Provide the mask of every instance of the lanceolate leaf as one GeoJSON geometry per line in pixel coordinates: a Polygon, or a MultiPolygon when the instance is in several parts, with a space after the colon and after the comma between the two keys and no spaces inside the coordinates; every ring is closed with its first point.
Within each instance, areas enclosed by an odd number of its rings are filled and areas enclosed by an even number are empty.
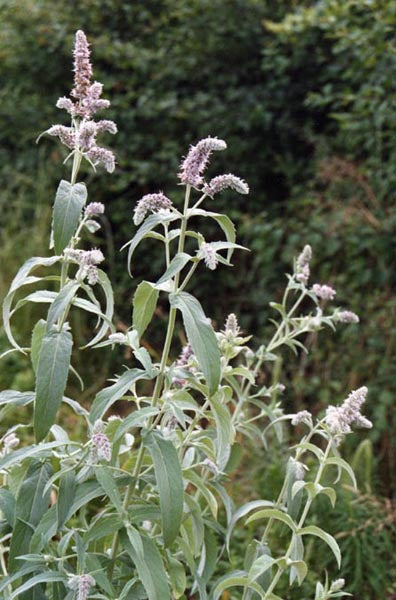
{"type": "Polygon", "coordinates": [[[13,347],[21,351],[22,350],[13,337],[10,326],[10,313],[13,300],[15,293],[20,287],[40,281],[42,278],[30,275],[31,271],[41,266],[51,266],[59,260],[59,256],[49,257],[50,258],[38,257],[33,257],[28,260],[24,264],[19,270],[12,282],[8,293],[3,303],[3,319],[5,332],[9,340],[13,347]]]}
{"type": "Polygon", "coordinates": [[[137,330],[140,338],[142,336],[145,330],[150,323],[155,310],[159,294],[159,290],[155,289],[152,284],[146,281],[142,281],[136,289],[133,299],[133,328],[137,330]]]}
{"type": "Polygon", "coordinates": [[[175,255],[166,271],[162,276],[157,282],[156,285],[159,285],[167,281],[172,278],[183,269],[186,265],[191,259],[190,255],[186,253],[179,253],[175,255]]]}
{"type": "Polygon", "coordinates": [[[43,514],[47,511],[49,503],[50,491],[43,493],[46,484],[52,473],[52,469],[51,464],[34,461],[29,466],[27,472],[18,492],[16,500],[15,517],[15,522],[10,546],[9,565],[10,572],[12,572],[22,565],[18,564],[17,557],[29,553],[29,544],[35,528],[39,522],[43,514]]]}
{"type": "Polygon", "coordinates": [[[217,464],[219,469],[223,471],[229,459],[231,450],[231,445],[233,442],[235,433],[231,421],[231,416],[227,407],[222,402],[225,393],[224,388],[216,393],[210,400],[215,419],[216,427],[217,464]]]}
{"type": "Polygon", "coordinates": [[[157,225],[171,222],[179,218],[176,214],[172,213],[165,215],[161,213],[156,213],[149,216],[140,227],[131,241],[124,245],[122,249],[123,249],[129,246],[128,255],[128,271],[131,276],[131,261],[134,251],[138,245],[146,235],[154,229],[157,225]]]}
{"type": "Polygon", "coordinates": [[[34,372],[37,373],[37,368],[39,356],[40,351],[43,338],[46,332],[47,327],[46,320],[40,319],[35,325],[32,333],[31,350],[31,360],[34,372]]]}
{"type": "Polygon", "coordinates": [[[341,563],[341,554],[339,546],[334,537],[329,534],[317,526],[312,525],[303,528],[298,531],[298,535],[312,535],[318,537],[324,541],[329,546],[333,553],[337,561],[338,567],[340,567],[341,563]]]}
{"type": "Polygon", "coordinates": [[[70,241],[78,225],[82,209],[85,203],[87,196],[87,192],[85,184],[81,183],[72,184],[62,179],[57,190],[53,212],[53,233],[55,250],[57,254],[61,254],[70,241]]]}
{"type": "MultiPolygon", "coordinates": [[[[188,216],[197,216],[208,217],[214,219],[219,225],[225,234],[227,241],[231,243],[235,243],[236,238],[235,227],[234,225],[227,215],[222,214],[213,212],[206,211],[202,209],[193,209],[189,211],[188,216]]],[[[233,252],[233,248],[228,249],[227,260],[230,260],[233,252]]]]}
{"type": "MultiPolygon", "coordinates": [[[[106,300],[106,307],[104,315],[98,310],[96,312],[103,320],[102,324],[94,338],[84,347],[86,348],[92,346],[99,342],[105,335],[109,328],[114,332],[114,328],[112,325],[112,320],[114,309],[114,298],[111,283],[108,277],[104,271],[98,268],[99,285],[102,287],[106,300]]],[[[80,307],[84,309],[83,301],[82,299],[78,299],[80,303],[80,307]]],[[[90,310],[92,304],[86,302],[86,305],[90,305],[85,310],[90,310]]],[[[77,301],[75,306],[78,306],[77,301]]]]}
{"type": "Polygon", "coordinates": [[[140,533],[131,527],[128,527],[128,534],[124,530],[121,535],[121,541],[124,548],[135,564],[140,579],[147,593],[148,600],[170,600],[170,591],[162,559],[158,549],[154,541],[140,533]]]}
{"type": "Polygon", "coordinates": [[[70,471],[63,474],[60,479],[58,495],[56,506],[57,514],[57,530],[61,529],[65,523],[67,519],[70,508],[74,501],[76,489],[76,479],[73,472],[70,471]]]}
{"type": "Polygon", "coordinates": [[[179,531],[181,523],[183,511],[183,481],[181,467],[179,461],[177,452],[173,444],[170,440],[165,440],[160,434],[151,432],[144,439],[144,444],[148,449],[153,461],[156,479],[159,491],[164,543],[167,547],[172,543],[179,531]]]}
{"type": "Polygon", "coordinates": [[[220,352],[217,344],[217,340],[212,327],[208,321],[199,302],[191,295],[185,292],[170,295],[170,304],[181,311],[188,339],[202,371],[204,375],[211,395],[215,393],[218,387],[220,379],[220,352]]]}
{"type": "Polygon", "coordinates": [[[98,419],[102,418],[111,405],[124,396],[135,382],[141,379],[151,379],[146,372],[140,369],[130,369],[132,370],[125,371],[117,381],[112,385],[101,390],[96,396],[90,411],[90,420],[93,424],[98,419]]]}
{"type": "Polygon", "coordinates": [[[66,385],[70,362],[71,353],[73,341],[70,332],[63,330],[59,332],[52,329],[43,338],[37,367],[36,384],[36,393],[34,409],[34,428],[37,442],[41,441],[47,434],[55,419],[57,411],[61,403],[66,385]]]}
{"type": "Polygon", "coordinates": [[[71,303],[79,287],[79,283],[73,280],[67,283],[61,290],[57,295],[50,307],[47,318],[47,331],[51,331],[52,327],[55,325],[58,320],[62,318],[65,312],[71,303]]]}

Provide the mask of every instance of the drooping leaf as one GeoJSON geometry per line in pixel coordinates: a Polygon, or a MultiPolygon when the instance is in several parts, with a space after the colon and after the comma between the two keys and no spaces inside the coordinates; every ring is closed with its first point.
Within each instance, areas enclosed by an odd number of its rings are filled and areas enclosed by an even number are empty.
{"type": "MultiPolygon", "coordinates": [[[[102,270],[98,268],[98,285],[100,285],[105,295],[106,301],[106,308],[104,312],[96,311],[96,313],[102,320],[102,324],[94,338],[87,343],[84,347],[85,348],[91,347],[100,341],[104,337],[108,330],[115,331],[112,322],[114,307],[114,297],[111,283],[106,273],[102,270]]],[[[83,307],[82,299],[78,299],[80,302],[80,307],[83,307]]],[[[78,306],[77,300],[75,303],[78,306]]],[[[90,310],[87,307],[86,310],[90,310]]]]}
{"type": "Polygon", "coordinates": [[[52,330],[43,337],[37,368],[36,381],[36,394],[34,408],[34,429],[37,442],[41,441],[47,434],[55,419],[57,411],[62,401],[63,395],[66,385],[68,374],[72,347],[73,343],[71,333],[65,330],[60,331],[52,330]]]}
{"type": "Polygon", "coordinates": [[[116,382],[100,391],[95,398],[90,411],[90,420],[92,424],[98,419],[102,418],[111,405],[124,396],[135,382],[141,379],[151,379],[146,372],[140,369],[132,369],[124,372],[116,382]]]}
{"type": "Polygon", "coordinates": [[[117,510],[120,515],[123,511],[121,498],[114,480],[111,469],[105,465],[101,465],[94,468],[96,478],[102,487],[104,491],[111,501],[117,510]]]}
{"type": "Polygon", "coordinates": [[[191,295],[185,292],[180,292],[175,294],[171,294],[169,298],[171,305],[181,311],[188,339],[191,345],[207,383],[210,395],[214,394],[219,386],[220,376],[220,353],[215,334],[211,325],[208,321],[198,300],[191,295]]]}
{"type": "Polygon", "coordinates": [[[170,600],[171,596],[166,574],[160,553],[154,541],[146,536],[141,534],[134,528],[128,527],[127,532],[122,530],[120,538],[124,548],[135,564],[139,577],[146,591],[149,600],[170,600]]]}
{"type": "Polygon", "coordinates": [[[337,542],[334,537],[329,534],[320,528],[314,525],[310,525],[299,530],[298,534],[302,536],[305,535],[312,535],[318,537],[324,541],[328,545],[332,551],[337,561],[338,567],[340,567],[341,563],[341,554],[340,549],[337,542]]]}
{"type": "Polygon", "coordinates": [[[53,221],[52,225],[54,244],[55,250],[57,254],[61,254],[70,241],[78,225],[82,209],[86,201],[87,195],[87,190],[84,183],[77,183],[73,185],[67,181],[61,180],[57,189],[53,211],[53,221]]]}
{"type": "Polygon", "coordinates": [[[230,456],[231,450],[231,446],[234,440],[235,432],[231,420],[231,416],[227,407],[222,402],[227,392],[223,389],[220,389],[210,400],[211,405],[215,419],[216,425],[217,466],[222,472],[226,466],[230,456]]]}
{"type": "Polygon", "coordinates": [[[220,579],[214,590],[213,595],[214,600],[218,600],[221,596],[224,591],[232,587],[246,587],[255,591],[259,594],[260,598],[263,599],[265,595],[264,591],[258,583],[254,581],[250,581],[245,571],[235,571],[220,579]]]}
{"type": "Polygon", "coordinates": [[[270,508],[271,509],[266,509],[259,511],[251,516],[246,522],[247,524],[255,521],[261,519],[273,519],[281,521],[287,525],[293,532],[296,531],[296,525],[291,517],[286,513],[278,509],[270,508]]]}
{"type": "Polygon", "coordinates": [[[59,256],[49,257],[50,258],[38,257],[33,257],[26,261],[22,267],[19,270],[12,282],[8,293],[3,302],[3,321],[6,334],[12,346],[22,352],[23,352],[22,348],[18,345],[13,336],[10,326],[10,319],[11,315],[10,311],[15,293],[20,287],[34,283],[41,280],[41,278],[30,275],[33,270],[41,266],[47,267],[52,265],[59,261],[59,256]]]}
{"type": "Polygon", "coordinates": [[[32,461],[29,466],[23,481],[18,491],[15,508],[15,522],[10,546],[9,561],[9,570],[12,574],[20,565],[17,560],[18,556],[28,553],[30,541],[34,531],[42,516],[48,509],[50,494],[50,490],[43,494],[46,483],[52,474],[52,468],[50,464],[37,461],[32,461]]]}
{"type": "Polygon", "coordinates": [[[151,432],[144,439],[144,444],[151,456],[154,464],[154,470],[159,492],[164,542],[165,546],[169,546],[178,534],[180,528],[183,512],[183,481],[181,468],[177,452],[172,442],[163,438],[159,433],[151,432]]]}
{"type": "MultiPolygon", "coordinates": [[[[235,243],[236,238],[235,227],[234,225],[227,215],[222,214],[208,211],[199,208],[197,209],[192,209],[188,211],[188,216],[197,216],[208,217],[214,219],[222,229],[226,236],[227,241],[231,243],[235,243]]],[[[229,248],[227,256],[227,260],[230,261],[233,252],[233,248],[229,248]]]]}
{"type": "Polygon", "coordinates": [[[155,289],[152,284],[146,281],[142,281],[136,289],[133,299],[133,328],[137,330],[140,338],[150,323],[155,310],[158,298],[159,290],[155,289]]]}
{"type": "Polygon", "coordinates": [[[234,512],[230,521],[227,531],[226,536],[226,542],[228,552],[229,550],[229,545],[231,536],[234,528],[237,522],[242,518],[248,514],[253,510],[260,508],[264,508],[273,507],[273,502],[268,501],[264,500],[256,500],[247,503],[234,512]]]}
{"type": "Polygon", "coordinates": [[[153,230],[157,225],[171,222],[179,218],[176,214],[172,213],[166,214],[160,213],[156,213],[149,216],[140,227],[131,241],[124,245],[121,250],[129,246],[127,263],[128,261],[128,271],[131,277],[131,260],[134,252],[139,243],[153,230]]]}

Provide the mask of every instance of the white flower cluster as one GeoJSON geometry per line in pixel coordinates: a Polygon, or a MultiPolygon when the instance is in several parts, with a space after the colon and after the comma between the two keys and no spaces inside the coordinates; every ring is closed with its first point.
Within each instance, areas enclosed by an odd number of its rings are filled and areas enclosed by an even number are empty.
{"type": "Polygon", "coordinates": [[[325,422],[333,434],[342,435],[350,433],[352,430],[351,426],[353,425],[357,427],[370,428],[372,427],[372,423],[365,417],[360,412],[361,407],[365,401],[368,391],[367,387],[363,386],[351,392],[341,406],[329,406],[326,411],[325,422]]]}

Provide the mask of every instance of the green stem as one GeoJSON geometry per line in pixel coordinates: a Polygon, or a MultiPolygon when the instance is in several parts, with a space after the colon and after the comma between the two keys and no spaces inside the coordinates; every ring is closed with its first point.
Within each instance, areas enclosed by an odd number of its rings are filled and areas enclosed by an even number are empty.
{"type": "MultiPolygon", "coordinates": [[[[176,315],[176,308],[171,307],[170,310],[166,337],[159,370],[153,393],[152,402],[152,406],[156,406],[160,397],[161,392],[165,376],[165,372],[174,331],[176,315]]],[[[140,473],[144,458],[145,448],[142,443],[139,448],[136,462],[133,474],[133,480],[128,487],[125,496],[123,503],[123,512],[126,512],[131,498],[137,486],[140,473]]],[[[178,247],[178,252],[182,252],[184,248],[185,238],[188,218],[187,214],[189,202],[191,187],[187,186],[186,190],[182,220],[179,242],[178,247]]],[[[108,571],[110,579],[112,576],[115,563],[115,559],[119,543],[119,534],[118,530],[114,535],[111,550],[111,560],[108,571]]],[[[178,292],[180,273],[175,275],[174,290],[178,292]]],[[[148,422],[147,428],[150,429],[155,417],[151,417],[148,422]]]]}
{"type": "MultiPolygon", "coordinates": [[[[319,484],[324,469],[326,465],[326,461],[328,457],[332,444],[332,439],[330,438],[327,445],[325,452],[314,481],[315,484],[319,484]]],[[[268,598],[275,588],[285,569],[278,566],[278,570],[273,580],[264,597],[264,600],[268,598]]],[[[303,511],[301,517],[297,526],[297,531],[303,527],[304,523],[309,511],[314,498],[308,497],[303,511]]],[[[288,549],[285,555],[285,560],[289,559],[292,551],[292,540],[289,545],[288,549]]]]}

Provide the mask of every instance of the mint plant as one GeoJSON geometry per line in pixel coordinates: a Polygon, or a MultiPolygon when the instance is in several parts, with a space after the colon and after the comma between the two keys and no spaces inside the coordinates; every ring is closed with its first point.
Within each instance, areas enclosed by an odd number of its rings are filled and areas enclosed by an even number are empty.
{"type": "MultiPolygon", "coordinates": [[[[236,242],[235,228],[228,216],[206,209],[225,188],[248,195],[248,184],[231,173],[204,180],[205,169],[212,154],[226,149],[225,141],[210,136],[191,147],[182,162],[178,177],[185,190],[184,206],[179,208],[162,192],[145,195],[135,206],[133,221],[139,228],[126,246],[131,274],[135,249],[149,238],[164,247],[164,271],[155,282],[142,281],[134,291],[132,324],[126,332],[116,332],[112,322],[114,301],[111,283],[100,266],[105,260],[101,250],[80,248],[85,232],[98,230],[104,206],[96,202],[87,203],[87,188],[78,178],[83,159],[112,173],[116,163],[112,151],[97,145],[97,136],[104,132],[117,133],[114,122],[92,118],[110,103],[101,98],[102,85],[92,80],[89,46],[83,31],[77,31],[74,52],[74,85],[70,98],[61,98],[56,105],[70,114],[71,126],[54,125],[45,133],[57,137],[71,151],[65,161],[72,160],[70,181],[61,180],[55,197],[51,237],[52,257],[30,257],[15,276],[3,306],[4,326],[12,349],[30,356],[36,382],[34,392],[2,391],[0,397],[2,415],[11,407],[30,406],[35,444],[20,443],[21,425],[17,423],[1,437],[0,541],[1,593],[5,599],[86,600],[90,598],[121,600],[219,599],[230,587],[242,599],[281,600],[277,593],[279,581],[287,577],[290,586],[301,585],[308,572],[304,544],[312,535],[325,543],[339,565],[342,559],[336,539],[308,521],[314,498],[323,493],[333,505],[336,501],[336,489],[328,484],[329,472],[345,471],[355,486],[354,471],[340,455],[341,442],[354,426],[371,427],[371,423],[360,413],[368,391],[364,386],[352,392],[340,405],[329,406],[323,416],[315,417],[306,410],[286,415],[279,399],[284,387],[279,380],[279,353],[286,347],[295,352],[305,351],[304,336],[328,326],[359,321],[355,314],[340,308],[326,310],[336,293],[329,285],[309,284],[312,249],[307,245],[296,260],[281,302],[271,304],[278,314],[272,338],[254,350],[233,313],[227,316],[223,329],[215,331],[197,299],[187,291],[190,280],[200,267],[216,270],[221,264],[230,267],[234,250],[246,250],[236,242]],[[279,498],[257,500],[235,507],[228,484],[235,442],[250,438],[262,444],[282,442],[282,431],[287,422],[305,433],[291,451],[279,498]],[[73,333],[69,314],[78,309],[98,317],[95,336],[79,352],[95,351],[100,361],[100,348],[126,346],[132,350],[134,364],[97,393],[89,409],[64,394],[69,376],[79,376],[72,364],[73,333]],[[247,547],[243,569],[219,576],[216,569],[219,559],[227,556],[235,527],[243,523],[257,522],[257,535],[247,547]],[[160,292],[169,298],[167,330],[160,362],[155,362],[141,341],[154,316],[160,292]],[[28,302],[49,304],[48,312],[33,327],[30,346],[15,340],[10,326],[13,315],[28,302]],[[77,439],[59,424],[58,415],[62,402],[83,423],[84,439],[77,439]],[[223,239],[209,242],[194,225],[205,219],[214,220],[223,239]],[[181,319],[188,342],[176,360],[173,346],[176,321],[181,319]],[[273,553],[270,545],[280,526],[289,531],[287,546],[273,553]],[[130,413],[123,419],[115,414],[113,405],[121,399],[130,401],[130,413]],[[19,298],[25,286],[55,282],[57,289],[39,289],[19,298]],[[262,372],[271,377],[271,385],[262,385],[262,372]],[[100,287],[104,301],[97,298],[100,287]]],[[[317,583],[315,600],[324,600],[344,596],[342,579],[317,583]]]]}

